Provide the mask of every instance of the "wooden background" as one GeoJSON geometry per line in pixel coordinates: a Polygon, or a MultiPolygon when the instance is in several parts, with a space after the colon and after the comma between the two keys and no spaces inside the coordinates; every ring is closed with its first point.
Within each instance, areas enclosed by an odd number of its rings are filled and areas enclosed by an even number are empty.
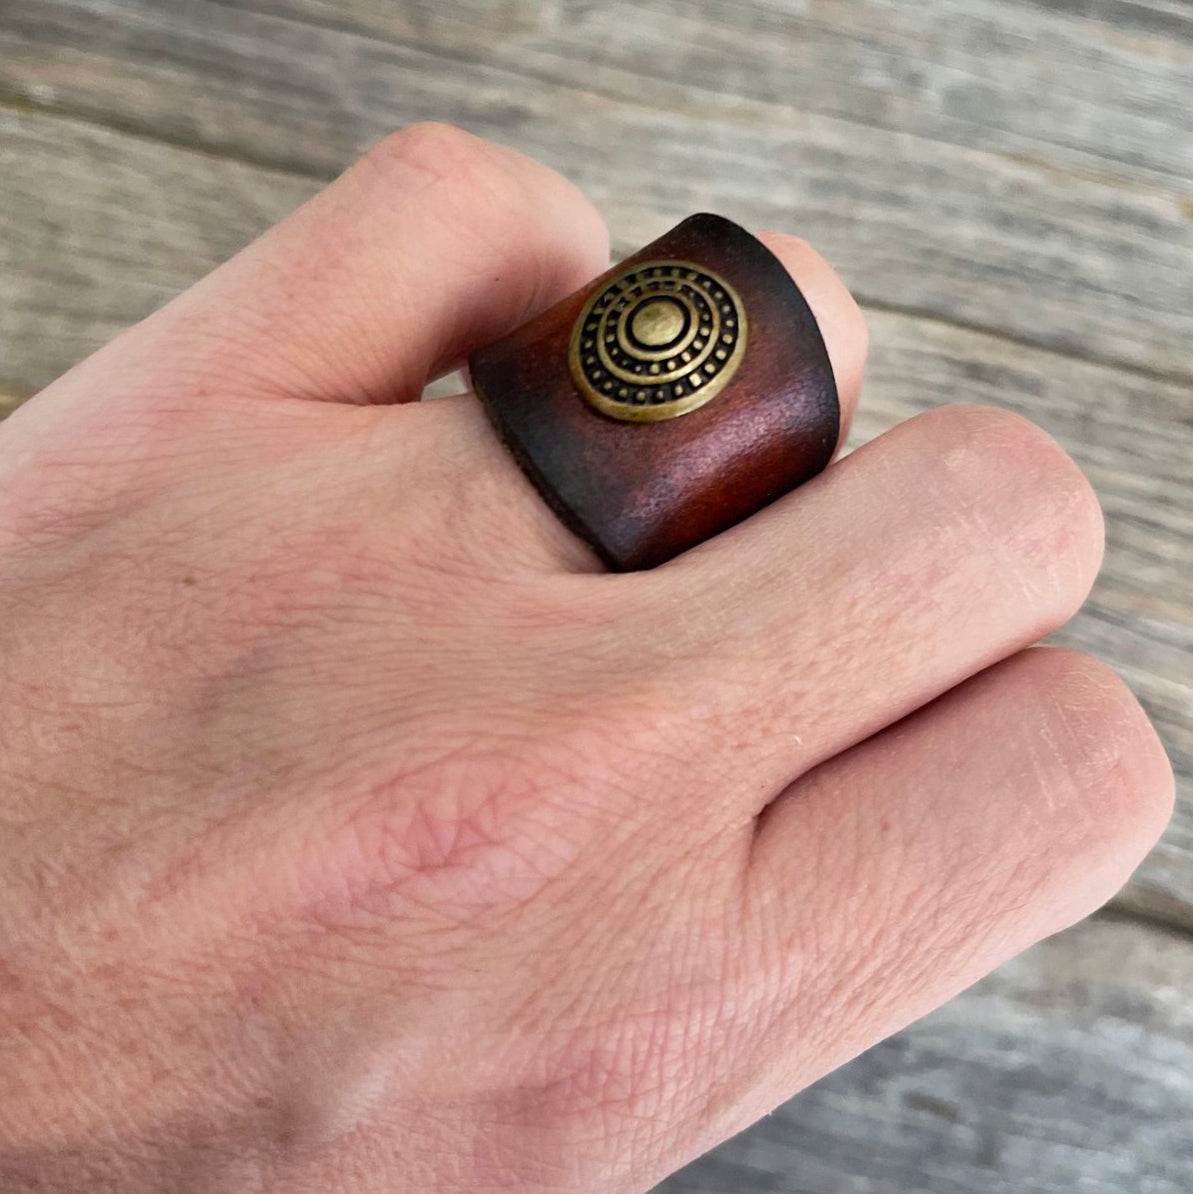
{"type": "Polygon", "coordinates": [[[1142,695],[1173,755],[1183,802],[1168,835],[1112,909],[1024,956],[934,1016],[836,1073],[758,1127],[664,1184],[668,1194],[747,1192],[1187,1194],[1193,1185],[1193,516],[1193,7],[1188,0],[174,0],[0,0],[0,398],[10,406],[239,248],[393,127],[421,118],[448,119],[539,156],[575,179],[603,209],[623,254],[697,208],[806,235],[837,264],[868,312],[875,346],[856,441],[922,409],[952,399],[1000,404],[1022,411],[1054,432],[1092,476],[1109,516],[1107,567],[1088,607],[1061,637],[1111,660],[1142,695]]]}

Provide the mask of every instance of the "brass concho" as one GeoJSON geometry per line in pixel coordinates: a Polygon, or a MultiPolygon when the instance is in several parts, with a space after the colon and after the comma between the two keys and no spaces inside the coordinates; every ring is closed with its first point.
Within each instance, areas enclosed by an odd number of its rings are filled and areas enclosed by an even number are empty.
{"type": "Polygon", "coordinates": [[[638,422],[657,421],[681,416],[707,403],[725,387],[741,362],[746,347],[748,327],[744,304],[734,289],[714,271],[684,260],[658,260],[629,266],[589,299],[574,324],[569,347],[569,364],[574,383],[586,401],[600,412],[615,419],[638,422]]]}

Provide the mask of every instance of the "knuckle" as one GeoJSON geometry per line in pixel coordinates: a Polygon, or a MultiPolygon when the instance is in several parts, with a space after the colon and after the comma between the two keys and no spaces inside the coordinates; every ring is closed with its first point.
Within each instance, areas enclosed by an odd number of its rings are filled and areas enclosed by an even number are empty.
{"type": "Polygon", "coordinates": [[[1101,507],[1089,480],[1052,436],[1016,413],[997,408],[959,405],[941,408],[919,418],[928,441],[926,457],[935,463],[935,471],[957,511],[993,547],[1005,548],[1007,565],[1018,572],[1024,590],[1050,622],[1063,622],[1079,608],[1091,587],[1101,561],[1104,533],[1101,507]]]}
{"type": "Polygon", "coordinates": [[[405,126],[375,145],[355,169],[369,198],[383,205],[408,204],[430,222],[428,226],[451,233],[438,241],[440,251],[457,254],[463,259],[473,258],[482,247],[514,245],[523,253],[527,237],[533,230],[528,221],[536,217],[537,202],[528,202],[528,169],[538,164],[447,123],[431,122],[405,126]],[[483,229],[476,224],[475,212],[482,205],[486,216],[483,229]]]}
{"type": "Polygon", "coordinates": [[[363,160],[364,166],[380,175],[383,185],[396,184],[408,185],[413,175],[425,185],[448,187],[454,192],[465,192],[470,188],[483,185],[490,190],[505,183],[508,187],[511,173],[502,148],[453,125],[443,122],[421,122],[406,126],[388,135],[370,149],[363,160]]]}
{"type": "Polygon", "coordinates": [[[1036,424],[1012,411],[989,406],[951,405],[924,416],[943,441],[944,460],[959,476],[978,482],[984,491],[992,480],[1008,485],[1026,486],[1035,494],[1055,493],[1067,500],[1097,505],[1096,498],[1085,476],[1055,439],[1036,424]]]}
{"type": "Polygon", "coordinates": [[[374,145],[367,156],[382,165],[396,161],[424,166],[438,170],[444,163],[459,160],[467,161],[483,153],[485,143],[479,138],[456,125],[440,121],[427,121],[413,123],[391,132],[374,145]]]}
{"type": "Polygon", "coordinates": [[[546,164],[511,147],[485,139],[447,122],[428,121],[407,125],[387,135],[367,152],[363,161],[387,178],[395,176],[405,182],[413,172],[432,184],[442,184],[451,194],[466,197],[482,194],[493,210],[489,214],[495,218],[515,218],[536,228],[550,200],[574,217],[583,220],[585,234],[604,244],[607,257],[608,231],[597,209],[570,180],[546,164]]]}
{"type": "Polygon", "coordinates": [[[519,322],[541,307],[543,298],[569,292],[608,263],[609,233],[598,210],[570,181],[550,167],[505,145],[489,142],[451,124],[430,122],[411,125],[387,136],[367,154],[352,176],[371,200],[382,205],[398,203],[421,214],[432,228],[442,232],[438,250],[474,264],[478,257],[500,261],[494,273],[501,279],[513,277],[519,284],[495,289],[492,302],[512,304],[506,318],[519,322]]]}
{"type": "Polygon", "coordinates": [[[1079,809],[1077,820],[1089,834],[1108,840],[1118,853],[1135,841],[1139,855],[1151,846],[1166,825],[1173,807],[1173,775],[1166,753],[1144,710],[1122,679],[1107,664],[1068,649],[1047,648],[1030,651],[1024,658],[1024,680],[1039,711],[1039,740],[1047,745],[1041,782],[1060,774],[1079,809]]]}

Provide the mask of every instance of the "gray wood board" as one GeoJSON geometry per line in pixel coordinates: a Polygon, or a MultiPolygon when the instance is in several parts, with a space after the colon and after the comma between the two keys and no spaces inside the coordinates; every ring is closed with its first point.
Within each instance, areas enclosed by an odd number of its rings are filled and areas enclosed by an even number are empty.
{"type": "Polygon", "coordinates": [[[928,0],[913,4],[851,0],[814,4],[775,0],[681,0],[537,3],[443,5],[432,0],[394,6],[359,0],[253,0],[252,7],[492,62],[553,82],[571,82],[613,97],[637,94],[645,101],[673,108],[750,98],[782,103],[795,109],[972,147],[1030,154],[1043,145],[1069,164],[1108,173],[1152,172],[1183,181],[1193,176],[1193,142],[1180,118],[1193,100],[1193,15],[1158,4],[1123,5],[1095,24],[1051,3],[1008,3],[1003,0],[928,0]]]}
{"type": "Polygon", "coordinates": [[[1095,919],[1028,952],[925,1020],[867,1053],[658,1187],[657,1194],[1069,1194],[1187,1194],[1193,1187],[1193,987],[1193,955],[1188,940],[1113,919],[1095,919]]]}
{"type": "Polygon", "coordinates": [[[222,0],[240,10],[269,13],[384,42],[409,45],[470,62],[504,66],[521,76],[672,108],[731,103],[743,98],[780,101],[792,108],[969,146],[1030,153],[1041,145],[1102,172],[1166,176],[1186,188],[1193,171],[1193,141],[1181,116],[1193,103],[1193,16],[1187,4],[1170,2],[1080,4],[1082,0],[924,0],[914,5],[868,0],[811,4],[781,0],[616,0],[497,0],[409,0],[397,5],[364,0],[222,0]]]}
{"type": "MultiPolygon", "coordinates": [[[[702,69],[682,43],[667,38],[662,6],[574,6],[575,27],[556,21],[557,38],[572,37],[570,58],[558,58],[557,79],[521,73],[516,55],[480,21],[471,58],[201,0],[166,7],[152,0],[3,0],[0,4],[0,91],[25,104],[69,111],[132,131],[322,178],[335,172],[368,142],[411,119],[446,116],[480,133],[513,143],[568,172],[602,205],[624,245],[640,242],[683,213],[712,207],[753,225],[772,224],[800,231],[832,257],[861,298],[872,304],[979,327],[1079,357],[1122,364],[1152,375],[1193,382],[1193,200],[1186,182],[1131,177],[1116,167],[1083,165],[1045,140],[995,152],[793,106],[774,62],[722,56],[723,88],[709,91],[619,68],[595,92],[576,57],[634,35],[704,80],[715,73],[712,59],[702,69]],[[731,95],[739,73],[771,81],[755,95],[731,95]]],[[[1151,94],[1172,122],[1151,131],[1166,153],[1193,156],[1183,64],[1193,44],[1135,34],[1146,48],[1101,81],[1104,93],[1151,94]]],[[[1083,109],[1055,122],[1054,141],[1074,137],[1083,121],[1099,125],[1099,109],[1083,109]]],[[[867,8],[874,39],[882,6],[848,0],[844,7],[867,8]]],[[[1020,99],[1026,122],[1038,85],[1020,99]]],[[[1077,91],[1094,95],[1096,69],[1077,91]]],[[[841,89],[837,74],[825,68],[823,81],[841,89]]],[[[1054,90],[1063,96],[1069,75],[1060,73],[1054,90]]],[[[374,14],[407,7],[373,4],[374,14]]]]}
{"type": "Polygon", "coordinates": [[[0,389],[14,396],[30,394],[223,261],[318,188],[313,181],[116,133],[89,124],[0,108],[0,389]]]}

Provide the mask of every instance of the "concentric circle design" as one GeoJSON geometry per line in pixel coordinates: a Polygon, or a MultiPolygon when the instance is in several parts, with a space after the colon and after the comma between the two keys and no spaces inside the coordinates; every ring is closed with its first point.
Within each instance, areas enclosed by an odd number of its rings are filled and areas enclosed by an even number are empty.
{"type": "Polygon", "coordinates": [[[570,342],[569,361],[572,377],[582,396],[601,413],[620,420],[643,422],[665,420],[693,411],[715,397],[730,380],[744,355],[748,331],[745,307],[737,293],[720,275],[688,261],[659,260],[629,266],[589,299],[575,322],[570,342]]]}

